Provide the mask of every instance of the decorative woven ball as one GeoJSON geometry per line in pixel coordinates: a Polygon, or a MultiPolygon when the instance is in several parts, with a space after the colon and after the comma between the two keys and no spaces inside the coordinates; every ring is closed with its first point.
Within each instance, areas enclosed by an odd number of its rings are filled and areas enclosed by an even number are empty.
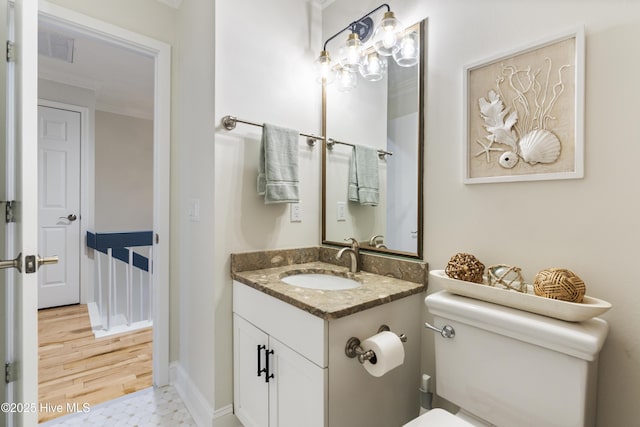
{"type": "Polygon", "coordinates": [[[456,253],[449,261],[445,269],[445,273],[450,277],[455,279],[477,283],[483,283],[483,275],[485,267],[475,256],[467,253],[456,253]]]}
{"type": "Polygon", "coordinates": [[[504,264],[498,264],[487,267],[488,286],[490,286],[512,290],[523,293],[527,293],[527,286],[521,273],[521,268],[504,264]]]}
{"type": "Polygon", "coordinates": [[[564,301],[582,303],[586,290],[585,283],[576,275],[570,270],[559,268],[550,268],[538,272],[534,281],[534,291],[536,295],[564,301]]]}

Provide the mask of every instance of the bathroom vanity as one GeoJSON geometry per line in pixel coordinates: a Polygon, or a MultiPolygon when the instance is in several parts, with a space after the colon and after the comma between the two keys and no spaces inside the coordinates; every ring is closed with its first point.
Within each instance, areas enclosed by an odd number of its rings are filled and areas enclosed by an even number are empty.
{"type": "Polygon", "coordinates": [[[245,427],[259,426],[280,427],[290,426],[399,425],[417,416],[419,399],[421,314],[426,282],[426,263],[386,259],[373,255],[362,255],[364,265],[375,271],[384,270],[386,274],[375,274],[367,271],[351,274],[346,267],[334,264],[335,250],[328,248],[305,248],[296,250],[232,255],[234,342],[234,411],[245,427]],[[345,356],[345,345],[352,336],[363,340],[377,333],[381,325],[387,325],[393,333],[406,335],[404,364],[379,377],[371,376],[356,359],[345,356]],[[339,290],[312,289],[288,284],[280,279],[304,273],[334,275],[358,281],[358,288],[339,290]]]}

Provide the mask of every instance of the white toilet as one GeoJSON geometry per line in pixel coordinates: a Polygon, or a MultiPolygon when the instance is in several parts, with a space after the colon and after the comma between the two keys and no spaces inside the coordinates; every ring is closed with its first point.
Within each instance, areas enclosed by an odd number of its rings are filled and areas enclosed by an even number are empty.
{"type": "Polygon", "coordinates": [[[427,296],[425,303],[434,318],[434,327],[443,328],[447,325],[453,328],[456,335],[448,339],[436,332],[435,343],[437,394],[460,407],[461,411],[454,415],[441,409],[432,410],[406,424],[405,427],[443,427],[484,426],[517,427],[594,426],[595,420],[598,356],[608,332],[608,323],[598,318],[578,323],[567,322],[441,291],[427,296]]]}

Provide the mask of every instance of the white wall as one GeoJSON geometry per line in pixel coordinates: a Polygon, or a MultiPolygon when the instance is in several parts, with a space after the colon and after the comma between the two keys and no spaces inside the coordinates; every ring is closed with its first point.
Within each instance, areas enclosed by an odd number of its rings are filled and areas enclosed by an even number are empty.
{"type": "Polygon", "coordinates": [[[153,121],[100,111],[96,111],[95,116],[95,231],[102,232],[144,231],[153,229],[153,121]]]}
{"type": "MultiPolygon", "coordinates": [[[[220,119],[229,114],[247,120],[272,123],[310,133],[320,134],[320,115],[321,87],[314,82],[312,64],[321,49],[321,41],[314,38],[312,28],[316,28],[319,34],[319,17],[304,0],[277,0],[266,2],[251,0],[225,1],[216,3],[215,125],[219,125],[220,119]]],[[[209,267],[213,267],[213,281],[211,286],[215,287],[215,332],[216,409],[232,404],[232,346],[231,287],[229,256],[232,252],[317,245],[320,239],[320,173],[321,151],[319,144],[311,150],[300,138],[301,201],[303,210],[303,222],[289,223],[289,207],[285,204],[265,205],[263,199],[255,192],[261,128],[239,124],[234,131],[227,131],[217,126],[215,138],[215,256],[209,267]]]]}

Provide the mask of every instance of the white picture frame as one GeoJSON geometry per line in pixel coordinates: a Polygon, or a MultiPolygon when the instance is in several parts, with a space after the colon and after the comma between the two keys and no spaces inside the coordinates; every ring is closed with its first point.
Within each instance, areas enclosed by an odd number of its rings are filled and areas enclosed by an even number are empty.
{"type": "Polygon", "coordinates": [[[463,182],[467,184],[567,179],[579,179],[584,177],[584,89],[585,47],[584,26],[571,31],[468,65],[464,67],[464,115],[465,133],[463,139],[463,182]]]}

